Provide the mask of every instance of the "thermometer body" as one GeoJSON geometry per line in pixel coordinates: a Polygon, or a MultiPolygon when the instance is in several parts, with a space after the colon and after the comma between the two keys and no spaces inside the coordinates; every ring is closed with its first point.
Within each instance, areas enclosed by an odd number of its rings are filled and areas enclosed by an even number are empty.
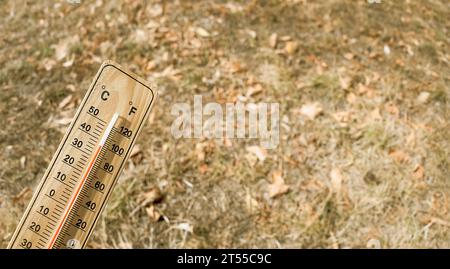
{"type": "Polygon", "coordinates": [[[92,232],[101,212],[104,208],[139,133],[145,121],[149,114],[157,94],[145,81],[113,62],[109,61],[103,63],[92,83],[64,137],[31,200],[7,248],[21,248],[25,249],[38,248],[44,249],[59,248],[83,248],[92,232]]]}

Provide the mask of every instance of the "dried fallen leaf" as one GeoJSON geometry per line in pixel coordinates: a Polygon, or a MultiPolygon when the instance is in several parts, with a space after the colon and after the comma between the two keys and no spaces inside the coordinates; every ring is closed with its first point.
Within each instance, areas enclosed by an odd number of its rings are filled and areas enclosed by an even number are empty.
{"type": "Polygon", "coordinates": [[[134,208],[130,213],[129,216],[132,216],[138,212],[141,208],[146,207],[146,206],[151,204],[160,202],[163,198],[163,196],[161,190],[157,187],[152,187],[147,191],[139,195],[137,202],[140,204],[134,208]]]}
{"type": "Polygon", "coordinates": [[[376,108],[371,111],[367,117],[367,122],[374,122],[381,121],[382,119],[381,112],[380,114],[380,110],[378,107],[376,108]]]}
{"type": "Polygon", "coordinates": [[[200,142],[202,143],[197,143],[195,149],[195,154],[197,157],[198,161],[202,162],[203,161],[205,160],[205,151],[207,144],[206,142],[200,142]]]}
{"type": "Polygon", "coordinates": [[[341,111],[333,114],[332,115],[335,120],[338,121],[340,126],[342,127],[346,127],[351,120],[352,118],[352,112],[350,111],[341,111]]]}
{"type": "Polygon", "coordinates": [[[246,69],[245,64],[237,60],[232,60],[234,61],[230,61],[228,65],[228,68],[231,73],[237,73],[245,70],[246,69]]]}
{"type": "Polygon", "coordinates": [[[232,145],[233,145],[231,140],[225,137],[223,139],[223,145],[227,147],[232,147],[232,145]]]}
{"type": "Polygon", "coordinates": [[[303,105],[300,110],[300,114],[301,114],[308,117],[309,119],[314,120],[316,116],[320,114],[323,110],[323,109],[320,103],[316,102],[312,103],[311,103],[303,105]]]}
{"type": "Polygon", "coordinates": [[[354,54],[350,53],[346,53],[344,54],[344,58],[346,58],[348,60],[352,60],[354,58],[354,54]]]}
{"type": "Polygon", "coordinates": [[[388,56],[391,52],[391,50],[389,46],[388,45],[384,45],[383,50],[384,54],[388,56]]]}
{"type": "Polygon", "coordinates": [[[281,36],[280,39],[282,41],[291,41],[292,39],[292,37],[288,35],[284,35],[286,36],[281,36]]]}
{"type": "Polygon", "coordinates": [[[367,86],[361,83],[359,83],[358,86],[358,93],[361,94],[365,94],[368,98],[372,98],[376,95],[375,94],[374,90],[367,86]]]}
{"type": "Polygon", "coordinates": [[[427,102],[430,95],[430,93],[425,91],[424,91],[420,93],[417,98],[417,103],[422,104],[426,103],[427,102]]]}
{"type": "Polygon", "coordinates": [[[63,63],[63,67],[67,67],[65,68],[72,66],[74,62],[75,57],[73,55],[71,58],[63,63]]]}
{"type": "Polygon", "coordinates": [[[150,6],[146,9],[148,13],[151,17],[158,17],[164,14],[164,9],[162,5],[160,4],[155,4],[150,6]]]}
{"type": "Polygon", "coordinates": [[[149,61],[146,65],[145,70],[148,72],[153,70],[157,67],[157,63],[154,61],[149,61]]]}
{"type": "Polygon", "coordinates": [[[46,71],[50,71],[55,66],[56,62],[55,60],[49,58],[45,58],[42,62],[43,66],[46,71]]]}
{"type": "Polygon", "coordinates": [[[277,33],[273,33],[273,35],[272,33],[269,39],[269,45],[271,48],[275,48],[277,44],[278,38],[278,37],[277,33]]]}
{"type": "Polygon", "coordinates": [[[330,175],[330,179],[332,190],[336,193],[340,193],[342,188],[342,183],[343,179],[341,171],[337,168],[335,167],[331,169],[330,175]]]}
{"type": "Polygon", "coordinates": [[[145,30],[137,28],[135,31],[130,34],[130,39],[134,42],[138,44],[143,44],[147,42],[148,42],[149,39],[148,34],[145,30]]]}
{"type": "Polygon", "coordinates": [[[246,148],[247,152],[248,152],[256,156],[260,162],[264,162],[267,156],[267,151],[259,146],[253,145],[255,146],[247,146],[246,148]]]}
{"type": "Polygon", "coordinates": [[[198,169],[200,173],[200,174],[204,175],[208,170],[208,168],[209,168],[207,164],[203,163],[200,165],[199,165],[198,169]]]}
{"type": "Polygon", "coordinates": [[[352,78],[350,77],[344,76],[346,77],[340,77],[339,80],[340,84],[342,88],[343,89],[345,90],[349,88],[351,84],[352,80],[352,78]]]}
{"type": "Polygon", "coordinates": [[[68,37],[59,41],[58,44],[52,45],[51,47],[55,49],[55,56],[57,61],[59,61],[63,59],[67,56],[69,52],[71,47],[78,43],[79,41],[80,40],[78,35],[75,35],[68,37]]]}
{"type": "Polygon", "coordinates": [[[396,59],[395,62],[396,65],[402,67],[406,66],[405,65],[404,61],[401,59],[396,59]]]}
{"type": "Polygon", "coordinates": [[[141,153],[141,148],[139,144],[138,144],[134,145],[134,146],[130,154],[130,157],[134,157],[141,153]]]}
{"type": "Polygon", "coordinates": [[[353,104],[355,103],[357,98],[355,94],[353,93],[349,93],[346,97],[346,99],[348,103],[353,104]]]}
{"type": "Polygon", "coordinates": [[[143,193],[139,196],[139,199],[141,206],[145,206],[149,204],[159,202],[162,200],[163,196],[161,190],[157,187],[152,187],[147,191],[143,193]]]}
{"type": "Polygon", "coordinates": [[[26,158],[26,156],[22,156],[20,159],[20,165],[22,169],[25,168],[26,158]]]}
{"type": "Polygon", "coordinates": [[[440,191],[436,191],[433,195],[432,197],[430,210],[433,214],[442,215],[440,216],[445,215],[447,214],[449,209],[448,206],[448,201],[447,196],[444,192],[440,191]]]}
{"type": "Polygon", "coordinates": [[[195,30],[195,32],[198,36],[203,37],[205,38],[210,36],[210,33],[205,29],[201,27],[196,27],[195,30]]]}
{"type": "Polygon", "coordinates": [[[430,221],[431,223],[440,225],[450,227],[450,222],[439,218],[433,217],[432,216],[430,221]]]}
{"type": "Polygon", "coordinates": [[[246,200],[246,209],[250,212],[254,212],[258,209],[259,205],[258,201],[253,197],[249,189],[247,187],[245,202],[246,200]]]}
{"type": "Polygon", "coordinates": [[[285,183],[282,176],[282,172],[281,170],[277,170],[272,173],[272,177],[271,179],[272,183],[268,185],[269,191],[269,196],[270,198],[274,198],[283,194],[287,193],[289,190],[289,185],[285,184],[285,183]]]}
{"type": "Polygon", "coordinates": [[[176,229],[182,230],[187,232],[192,233],[193,231],[193,226],[191,224],[187,223],[180,223],[173,227],[176,229]]]}
{"type": "Polygon", "coordinates": [[[247,98],[257,94],[261,93],[263,88],[262,88],[261,84],[257,84],[253,86],[251,86],[249,87],[247,92],[246,95],[247,98]]]}
{"type": "Polygon", "coordinates": [[[230,12],[234,14],[234,13],[238,13],[243,12],[245,8],[244,7],[242,4],[235,3],[231,1],[226,4],[225,5],[225,6],[230,12]]]}
{"type": "Polygon", "coordinates": [[[162,217],[160,213],[157,211],[153,205],[150,205],[152,206],[146,208],[146,212],[149,218],[154,222],[157,222],[162,219],[160,218],[162,217]]]}
{"type": "Polygon", "coordinates": [[[417,180],[419,180],[423,179],[424,175],[424,167],[422,165],[418,164],[415,168],[413,172],[413,178],[417,180]]]}
{"type": "Polygon", "coordinates": [[[297,51],[298,47],[298,43],[295,41],[287,41],[285,45],[285,49],[286,53],[292,55],[290,54],[294,54],[297,51]]]}
{"type": "Polygon", "coordinates": [[[69,84],[66,86],[66,90],[67,89],[72,92],[75,92],[76,90],[75,86],[73,84],[69,84]]]}
{"type": "Polygon", "coordinates": [[[410,160],[410,158],[406,153],[401,150],[397,150],[391,149],[389,152],[389,156],[394,159],[397,163],[403,164],[404,163],[408,163],[410,160]]]}
{"type": "Polygon", "coordinates": [[[32,192],[30,188],[26,187],[27,188],[22,189],[22,191],[18,194],[13,197],[12,200],[13,203],[24,203],[28,201],[31,198],[32,192]]]}
{"type": "Polygon", "coordinates": [[[258,36],[257,35],[256,31],[249,29],[246,30],[246,31],[249,36],[253,39],[254,39],[258,36]]]}
{"type": "Polygon", "coordinates": [[[59,103],[58,108],[62,109],[66,107],[72,100],[72,95],[69,95],[67,96],[59,103]]]}
{"type": "Polygon", "coordinates": [[[58,127],[67,125],[71,123],[72,119],[72,117],[65,117],[61,118],[53,119],[51,123],[51,127],[58,128],[58,127]]]}
{"type": "Polygon", "coordinates": [[[400,113],[400,111],[398,107],[397,105],[396,107],[396,105],[392,103],[389,103],[385,105],[385,108],[388,113],[395,116],[395,117],[399,117],[400,113]]]}

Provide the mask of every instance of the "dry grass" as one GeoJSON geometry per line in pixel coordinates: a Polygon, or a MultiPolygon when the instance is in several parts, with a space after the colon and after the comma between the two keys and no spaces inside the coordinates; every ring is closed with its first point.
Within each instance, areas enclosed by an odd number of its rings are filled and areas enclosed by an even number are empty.
{"type": "Polygon", "coordinates": [[[129,161],[89,244],[92,248],[208,248],[219,247],[252,248],[260,247],[351,248],[380,246],[386,248],[450,248],[449,176],[450,156],[450,67],[450,7],[447,1],[383,1],[369,6],[365,1],[289,1],[167,1],[144,4],[139,1],[84,1],[77,6],[49,1],[0,1],[0,247],[5,247],[30,197],[28,192],[18,198],[23,189],[36,187],[66,127],[49,127],[53,117],[72,114],[77,105],[64,111],[57,105],[69,94],[79,101],[103,59],[112,59],[156,83],[161,96],[139,140],[140,153],[129,161]],[[231,147],[221,141],[190,139],[175,140],[169,132],[173,117],[169,114],[171,104],[178,102],[193,102],[193,94],[202,94],[204,102],[234,100],[256,82],[262,85],[263,92],[250,98],[251,102],[280,102],[282,121],[280,145],[274,150],[269,150],[266,160],[255,162],[244,147],[260,143],[254,140],[231,140],[231,147]],[[281,169],[284,180],[290,187],[289,193],[271,199],[268,194],[271,173],[281,169]],[[324,112],[311,121],[298,114],[299,109],[309,102],[320,102],[324,112]],[[160,202],[139,208],[141,194],[159,188],[163,196],[160,202]],[[75,36],[80,37],[71,42],[66,57],[60,61],[54,61],[60,41],[75,36]],[[155,223],[145,211],[151,206],[164,217],[155,223]],[[330,173],[334,168],[341,172],[340,187],[331,181],[330,173]],[[201,26],[210,33],[211,37],[198,37],[194,29],[201,26]],[[277,32],[278,42],[275,48],[270,48],[269,37],[277,32]],[[427,100],[420,100],[421,91],[430,93],[427,100]],[[287,42],[297,45],[297,49],[285,48],[287,42]],[[67,68],[62,65],[70,59],[74,60],[67,68]]]}

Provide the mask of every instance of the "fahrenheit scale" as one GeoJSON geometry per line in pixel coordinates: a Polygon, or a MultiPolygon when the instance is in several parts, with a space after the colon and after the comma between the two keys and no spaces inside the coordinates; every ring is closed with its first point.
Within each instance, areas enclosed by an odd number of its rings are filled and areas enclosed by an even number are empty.
{"type": "Polygon", "coordinates": [[[109,61],[103,63],[80,106],[53,158],[34,194],[7,248],[21,248],[25,249],[40,248],[44,249],[75,248],[83,248],[91,233],[108,199],[129,155],[137,137],[149,113],[157,95],[153,88],[142,79],[113,62],[109,61]]]}

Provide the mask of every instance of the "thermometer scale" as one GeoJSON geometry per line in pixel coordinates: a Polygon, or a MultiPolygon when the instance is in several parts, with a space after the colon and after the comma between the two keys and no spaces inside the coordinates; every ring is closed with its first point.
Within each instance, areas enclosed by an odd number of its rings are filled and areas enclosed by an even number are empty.
{"type": "Polygon", "coordinates": [[[147,82],[112,61],[107,61],[102,64],[67,131],[52,160],[34,194],[7,248],[39,249],[82,248],[84,247],[114,187],[142,127],[149,114],[157,94],[147,82]]]}

